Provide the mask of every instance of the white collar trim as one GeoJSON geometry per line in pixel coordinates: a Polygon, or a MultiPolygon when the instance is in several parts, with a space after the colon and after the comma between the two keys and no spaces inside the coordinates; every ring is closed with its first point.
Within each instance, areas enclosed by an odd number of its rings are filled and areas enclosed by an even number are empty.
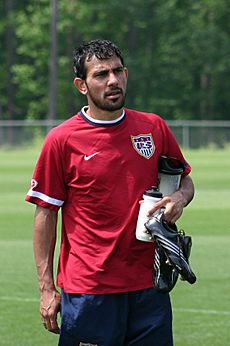
{"type": "Polygon", "coordinates": [[[124,108],[121,115],[117,118],[113,120],[100,120],[93,118],[86,113],[86,111],[88,108],[88,106],[84,106],[81,110],[82,114],[83,112],[84,117],[88,119],[91,123],[100,124],[115,124],[119,122],[124,118],[125,114],[124,108]]]}

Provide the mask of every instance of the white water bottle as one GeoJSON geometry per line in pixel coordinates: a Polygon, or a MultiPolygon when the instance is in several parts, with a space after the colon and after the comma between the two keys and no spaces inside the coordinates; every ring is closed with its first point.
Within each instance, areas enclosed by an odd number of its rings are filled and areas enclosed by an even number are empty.
{"type": "MultiPolygon", "coordinates": [[[[153,188],[145,191],[143,195],[143,201],[140,205],[139,213],[137,222],[136,231],[136,238],[139,240],[147,242],[153,242],[144,225],[147,222],[149,218],[147,215],[147,213],[153,206],[156,202],[160,201],[162,197],[162,193],[155,187],[151,187],[153,188]]],[[[152,215],[157,215],[161,210],[159,209],[152,215]]]]}

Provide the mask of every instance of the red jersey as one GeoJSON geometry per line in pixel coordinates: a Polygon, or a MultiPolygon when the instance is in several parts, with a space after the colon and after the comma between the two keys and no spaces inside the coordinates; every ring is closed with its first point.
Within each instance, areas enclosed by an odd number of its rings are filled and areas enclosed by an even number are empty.
{"type": "Polygon", "coordinates": [[[51,130],[48,134],[36,166],[32,181],[32,185],[26,197],[27,201],[58,211],[61,206],[62,212],[62,236],[57,280],[57,284],[67,293],[104,294],[109,293],[133,291],[147,288],[152,286],[152,276],[154,243],[148,243],[136,240],[135,232],[139,208],[139,202],[144,191],[157,184],[158,168],[158,158],[161,154],[178,158],[185,166],[185,175],[190,172],[190,166],[186,162],[170,129],[162,119],[156,115],[126,109],[120,117],[114,121],[102,121],[90,119],[83,110],[57,127],[51,130]]]}

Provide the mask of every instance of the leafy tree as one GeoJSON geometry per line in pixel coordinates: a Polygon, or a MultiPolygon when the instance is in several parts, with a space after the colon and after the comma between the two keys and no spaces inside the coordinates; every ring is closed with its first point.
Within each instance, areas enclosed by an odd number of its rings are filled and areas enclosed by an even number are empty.
{"type": "MultiPolygon", "coordinates": [[[[75,89],[73,85],[72,58],[73,49],[82,42],[97,38],[112,39],[124,51],[125,62],[130,72],[126,106],[157,113],[168,119],[228,119],[228,112],[230,104],[229,93],[229,57],[230,53],[229,36],[230,30],[228,4],[228,0],[203,0],[197,1],[183,0],[122,0],[63,0],[58,2],[57,96],[57,117],[64,118],[72,115],[81,108],[86,101],[75,89]]],[[[50,34],[51,13],[49,0],[23,0],[19,2],[12,0],[5,0],[5,4],[0,3],[0,38],[3,43],[0,52],[1,65],[0,70],[1,75],[0,88],[1,93],[0,104],[0,118],[24,118],[41,119],[46,118],[49,112],[49,84],[50,48],[52,41],[50,34]],[[7,11],[6,3],[13,5],[10,16],[6,15],[7,11]],[[6,40],[8,31],[15,39],[6,40]],[[13,111],[9,111],[9,98],[13,106],[13,111]],[[6,89],[10,79],[12,91],[6,89]],[[6,58],[10,51],[11,59],[6,58]]]]}
{"type": "Polygon", "coordinates": [[[46,117],[48,106],[48,81],[49,45],[49,31],[50,9],[48,0],[42,0],[35,2],[31,2],[23,9],[17,12],[17,28],[16,32],[18,41],[17,53],[18,55],[18,63],[14,65],[15,81],[17,87],[18,101],[19,107],[23,110],[22,117],[26,116],[27,118],[36,119],[41,119],[46,117]]]}
{"type": "Polygon", "coordinates": [[[57,6],[57,0],[51,0],[51,9],[50,30],[50,35],[51,39],[50,44],[49,70],[49,105],[48,118],[52,120],[56,118],[57,102],[56,103],[57,95],[57,17],[58,13],[57,6]]]}

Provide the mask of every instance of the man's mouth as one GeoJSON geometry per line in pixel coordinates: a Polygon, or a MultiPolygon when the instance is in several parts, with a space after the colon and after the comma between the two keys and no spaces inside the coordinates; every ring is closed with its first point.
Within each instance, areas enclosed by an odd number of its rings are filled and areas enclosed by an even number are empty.
{"type": "Polygon", "coordinates": [[[121,96],[119,95],[122,95],[122,90],[120,89],[114,89],[116,90],[112,90],[105,93],[105,97],[111,99],[115,99],[121,96]]]}

